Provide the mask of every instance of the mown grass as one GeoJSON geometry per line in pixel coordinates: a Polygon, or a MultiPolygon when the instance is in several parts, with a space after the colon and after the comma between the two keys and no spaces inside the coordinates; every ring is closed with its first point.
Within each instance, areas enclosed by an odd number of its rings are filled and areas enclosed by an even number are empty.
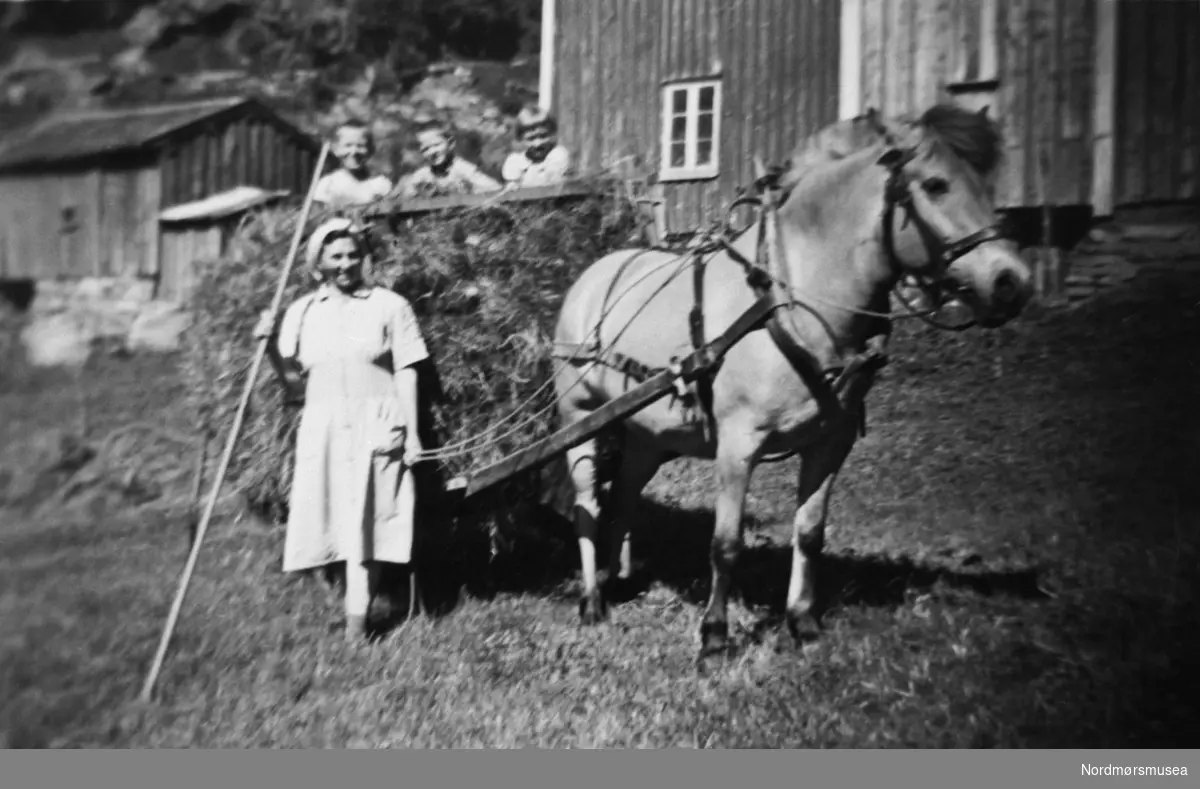
{"type": "MultiPolygon", "coordinates": [[[[1111,297],[1072,313],[1038,314],[990,335],[945,336],[905,329],[896,342],[894,362],[871,400],[869,434],[855,450],[836,490],[821,586],[827,601],[824,638],[797,654],[776,636],[787,576],[786,530],[794,504],[795,463],[762,467],[753,488],[734,624],[741,649],[722,666],[697,672],[694,633],[708,585],[709,469],[680,461],[656,478],[634,549],[645,579],[644,595],[613,610],[611,623],[588,630],[577,627],[571,574],[577,561],[569,534],[548,530],[497,572],[498,592],[489,599],[457,594],[459,577],[428,577],[429,594],[446,604],[438,616],[401,625],[371,645],[352,650],[341,643],[339,607],[308,580],[279,572],[282,529],[250,519],[221,519],[211,529],[160,684],[161,702],[147,709],[134,704],[186,554],[183,525],[151,510],[27,515],[15,507],[0,513],[0,727],[10,747],[523,747],[1195,747],[1200,686],[1191,657],[1197,650],[1197,372],[1193,345],[1200,308],[1200,277],[1181,274],[1135,280],[1132,298],[1111,297]]],[[[168,422],[179,390],[144,383],[166,360],[103,360],[92,366],[93,420],[104,425],[157,413],[168,422]]],[[[71,419],[73,400],[54,375],[2,392],[6,443],[71,419]]]]}

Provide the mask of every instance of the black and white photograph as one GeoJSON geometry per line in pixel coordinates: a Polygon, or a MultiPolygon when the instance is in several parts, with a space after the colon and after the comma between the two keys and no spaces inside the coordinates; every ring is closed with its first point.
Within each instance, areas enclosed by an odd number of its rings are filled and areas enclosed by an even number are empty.
{"type": "MultiPolygon", "coordinates": [[[[1111,785],[1123,775],[1189,782],[1186,752],[1200,745],[1200,27],[1200,0],[0,0],[0,748],[7,750],[540,749],[1077,750],[1037,777],[1111,785]]],[[[822,781],[817,754],[784,781],[822,781]]]]}

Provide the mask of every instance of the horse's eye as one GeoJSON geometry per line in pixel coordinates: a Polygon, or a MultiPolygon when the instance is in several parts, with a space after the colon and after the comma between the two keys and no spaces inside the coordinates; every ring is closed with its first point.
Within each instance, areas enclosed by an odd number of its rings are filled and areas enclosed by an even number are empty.
{"type": "Polygon", "coordinates": [[[937,176],[925,179],[921,185],[928,195],[934,198],[942,197],[949,192],[949,184],[947,180],[937,176]]]}

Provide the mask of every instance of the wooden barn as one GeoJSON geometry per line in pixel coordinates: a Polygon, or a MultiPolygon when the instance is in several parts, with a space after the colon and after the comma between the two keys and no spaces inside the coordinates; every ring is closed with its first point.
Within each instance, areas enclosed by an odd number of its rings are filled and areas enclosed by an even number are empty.
{"type": "MultiPolygon", "coordinates": [[[[197,223],[206,222],[204,210],[188,210],[192,203],[201,208],[225,195],[247,204],[247,187],[272,197],[281,193],[304,194],[320,149],[317,141],[257,101],[246,98],[225,98],[185,103],[67,113],[46,119],[0,147],[0,280],[69,280],[87,278],[153,278],[159,298],[177,298],[196,254],[212,250],[212,244],[197,246],[193,236],[211,240],[213,234],[197,223]]],[[[217,208],[210,219],[217,223],[228,214],[217,208]]]]}
{"type": "Polygon", "coordinates": [[[581,172],[633,165],[663,183],[671,232],[707,225],[750,178],[753,155],[782,163],[798,140],[824,125],[874,107],[890,113],[918,111],[944,99],[989,109],[1004,127],[1008,154],[995,193],[1000,207],[1078,206],[1104,217],[1120,206],[1200,198],[1200,3],[1195,0],[544,0],[541,104],[558,114],[562,140],[575,153],[581,172]]]}

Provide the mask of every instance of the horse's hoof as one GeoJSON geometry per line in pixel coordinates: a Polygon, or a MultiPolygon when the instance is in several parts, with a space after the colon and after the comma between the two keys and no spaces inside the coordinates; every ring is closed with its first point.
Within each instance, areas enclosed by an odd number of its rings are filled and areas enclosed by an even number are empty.
{"type": "Polygon", "coordinates": [[[790,636],[796,646],[802,646],[818,639],[821,633],[821,626],[818,620],[811,612],[799,613],[793,613],[789,612],[787,616],[787,625],[790,636]]]}
{"type": "Polygon", "coordinates": [[[701,645],[699,656],[699,660],[705,660],[711,657],[725,654],[729,651],[728,624],[722,620],[715,622],[703,622],[700,629],[701,645]]]}
{"type": "Polygon", "coordinates": [[[612,576],[606,585],[604,591],[604,598],[615,603],[626,603],[632,601],[636,595],[634,582],[632,578],[621,578],[617,576],[612,576]]]}
{"type": "Polygon", "coordinates": [[[580,624],[585,627],[596,625],[604,621],[607,617],[607,608],[603,599],[599,594],[591,598],[585,597],[579,601],[579,612],[580,624]]]}

